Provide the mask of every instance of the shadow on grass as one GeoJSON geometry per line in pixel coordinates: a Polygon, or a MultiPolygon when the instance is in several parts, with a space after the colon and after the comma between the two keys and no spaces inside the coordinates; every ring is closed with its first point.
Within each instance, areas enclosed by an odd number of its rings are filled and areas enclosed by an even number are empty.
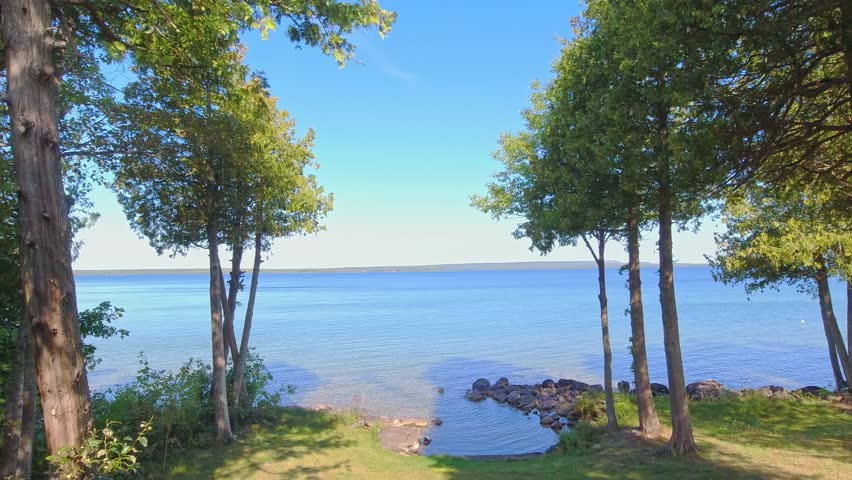
{"type": "Polygon", "coordinates": [[[690,408],[694,421],[703,434],[725,441],[776,448],[785,448],[831,454],[852,455],[852,412],[823,401],[795,400],[785,400],[781,401],[755,395],[731,401],[709,401],[692,403],[690,408]]]}
{"type": "Polygon", "coordinates": [[[660,478],[693,479],[759,479],[792,480],[803,476],[766,465],[756,465],[748,457],[727,451],[722,452],[712,445],[702,444],[702,454],[671,458],[658,456],[656,452],[663,445],[663,441],[638,440],[620,433],[601,439],[601,449],[580,448],[563,453],[554,453],[531,459],[511,460],[472,460],[450,457],[432,457],[433,467],[451,480],[472,480],[518,478],[603,479],[656,479],[660,478]]]}
{"type": "Polygon", "coordinates": [[[225,478],[229,479],[256,478],[275,478],[302,479],[323,478],[324,473],[348,467],[345,461],[325,461],[333,456],[333,450],[350,446],[352,442],[340,436],[338,428],[344,420],[337,415],[294,408],[284,408],[274,425],[251,428],[242,434],[233,445],[188,452],[170,463],[164,471],[156,467],[145,469],[151,478],[202,479],[225,478]],[[305,457],[314,457],[313,462],[305,457]]]}

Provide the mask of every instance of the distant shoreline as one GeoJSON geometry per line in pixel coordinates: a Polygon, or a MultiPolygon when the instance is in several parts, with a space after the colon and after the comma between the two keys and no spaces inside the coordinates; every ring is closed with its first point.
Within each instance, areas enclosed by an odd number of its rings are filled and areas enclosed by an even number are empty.
{"type": "MultiPolygon", "coordinates": [[[[285,269],[262,269],[262,273],[289,274],[357,273],[385,273],[487,271],[560,270],[576,270],[597,268],[593,261],[562,261],[560,262],[521,262],[487,263],[446,264],[424,265],[390,266],[285,269]]],[[[173,275],[206,274],[209,270],[202,268],[195,269],[126,269],[104,270],[75,270],[75,275],[82,276],[136,275],[173,275]]],[[[694,263],[677,263],[675,267],[706,267],[706,264],[694,263]]],[[[622,267],[624,262],[606,262],[609,269],[622,267]]],[[[643,263],[642,268],[657,268],[659,264],[651,263],[643,263]]]]}

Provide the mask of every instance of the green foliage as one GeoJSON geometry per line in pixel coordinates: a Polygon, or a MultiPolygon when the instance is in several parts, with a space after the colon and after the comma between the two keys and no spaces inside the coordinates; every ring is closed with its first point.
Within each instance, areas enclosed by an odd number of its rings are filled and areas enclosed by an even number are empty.
{"type": "Polygon", "coordinates": [[[567,453],[574,450],[581,449],[587,449],[598,443],[604,435],[604,430],[598,425],[585,421],[581,421],[571,427],[569,431],[560,433],[557,451],[561,453],[567,453]]]}
{"type": "MultiPolygon", "coordinates": [[[[113,306],[110,302],[106,301],[93,308],[79,312],[80,330],[82,339],[93,338],[107,339],[113,337],[124,338],[130,334],[128,330],[115,327],[111,324],[119,319],[123,316],[124,310],[113,306]]],[[[95,346],[87,343],[83,343],[83,355],[86,361],[86,367],[88,371],[92,371],[102,360],[95,356],[96,350],[95,346]]]]}
{"type": "MultiPolygon", "coordinates": [[[[237,415],[240,423],[266,423],[278,416],[277,408],[282,402],[282,393],[277,391],[270,391],[269,386],[273,378],[262,359],[252,348],[248,353],[244,374],[244,384],[246,388],[247,400],[239,403],[239,410],[230,414],[237,415]]],[[[288,384],[285,388],[285,394],[292,395],[295,391],[295,387],[288,384]]],[[[233,367],[228,372],[228,385],[233,385],[233,367]]],[[[229,392],[232,396],[234,391],[229,392]]]]}
{"type": "Polygon", "coordinates": [[[189,360],[175,372],[151,370],[146,358],[140,357],[140,368],[134,381],[113,390],[94,393],[92,399],[94,417],[101,420],[108,419],[118,422],[117,435],[125,436],[130,433],[129,429],[147,419],[153,418],[155,426],[148,435],[149,447],[143,454],[144,458],[161,456],[190,447],[203,444],[205,436],[209,431],[214,412],[209,392],[212,381],[212,368],[199,360],[189,360]]]}
{"type": "MultiPolygon", "coordinates": [[[[140,455],[142,459],[164,461],[170,456],[190,448],[207,445],[212,441],[211,432],[214,413],[210,393],[212,382],[212,367],[198,360],[189,360],[175,372],[152,369],[144,356],[140,356],[140,367],[136,377],[132,382],[104,392],[96,392],[92,396],[94,418],[99,421],[111,420],[119,423],[114,428],[120,438],[131,434],[130,427],[153,417],[154,424],[147,436],[149,447],[140,455]]],[[[257,354],[251,351],[246,364],[245,381],[249,401],[242,403],[238,413],[241,423],[264,423],[277,416],[277,408],[281,401],[280,393],[268,391],[272,377],[262,360],[257,354]]]]}
{"type": "Polygon", "coordinates": [[[577,418],[589,422],[595,422],[606,416],[604,401],[604,393],[595,391],[586,391],[576,399],[573,408],[572,415],[577,418]]]}
{"type": "MultiPolygon", "coordinates": [[[[607,418],[606,414],[604,393],[596,391],[586,391],[576,399],[572,411],[573,416],[583,422],[594,424],[605,424],[607,418]]],[[[616,418],[619,424],[624,425],[628,425],[638,421],[636,410],[637,409],[635,398],[629,395],[618,392],[614,394],[614,402],[616,418]]]]}
{"type": "Polygon", "coordinates": [[[128,478],[137,476],[141,467],[136,457],[148,446],[148,440],[146,436],[152,429],[152,421],[141,422],[135,437],[128,436],[120,437],[116,434],[116,429],[120,426],[117,422],[107,421],[103,429],[98,429],[77,448],[69,447],[61,449],[55,454],[47,458],[54,466],[56,476],[64,480],[84,480],[100,478],[128,478]]]}
{"type": "Polygon", "coordinates": [[[814,278],[821,272],[846,278],[852,277],[852,217],[835,203],[837,197],[832,191],[806,184],[791,183],[773,186],[760,183],[748,186],[727,195],[723,218],[727,230],[716,237],[718,251],[710,261],[716,279],[728,283],[744,283],[748,292],[774,287],[782,283],[792,284],[809,293],[814,293],[814,278]]]}

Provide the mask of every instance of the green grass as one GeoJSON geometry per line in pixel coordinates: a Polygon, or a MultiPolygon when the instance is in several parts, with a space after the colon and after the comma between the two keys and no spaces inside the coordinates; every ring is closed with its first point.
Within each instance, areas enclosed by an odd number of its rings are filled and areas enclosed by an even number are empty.
{"type": "MultiPolygon", "coordinates": [[[[590,448],[591,441],[567,442],[565,452],[521,460],[473,460],[445,457],[404,457],[380,448],[375,430],[351,427],[351,421],[331,414],[284,409],[277,424],[244,433],[236,444],[223,448],[183,452],[163,469],[161,465],[148,465],[146,471],[153,478],[190,479],[442,479],[453,480],[537,478],[594,479],[696,478],[701,479],[762,478],[788,479],[799,478],[849,478],[852,471],[852,412],[823,401],[779,401],[756,397],[690,404],[701,454],[677,458],[658,457],[655,453],[664,440],[646,441],[624,432],[606,436],[600,428],[595,432],[584,432],[582,437],[599,443],[601,448],[590,448]]],[[[620,396],[617,412],[622,426],[632,426],[636,418],[632,401],[620,396]]],[[[657,405],[665,424],[668,414],[666,399],[658,399],[657,405]]]]}

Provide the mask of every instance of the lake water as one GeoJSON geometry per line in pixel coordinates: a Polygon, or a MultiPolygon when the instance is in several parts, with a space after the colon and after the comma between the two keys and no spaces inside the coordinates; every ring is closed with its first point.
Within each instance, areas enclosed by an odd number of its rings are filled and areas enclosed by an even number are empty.
{"type": "MultiPolygon", "coordinates": [[[[400,417],[441,417],[445,424],[432,430],[428,453],[474,454],[504,454],[542,451],[556,442],[556,434],[539,426],[537,420],[489,399],[476,405],[462,398],[474,379],[506,376],[514,383],[535,383],[547,378],[572,378],[595,384],[602,381],[602,356],[595,270],[583,270],[304,274],[265,274],[261,276],[251,343],[265,359],[279,387],[290,383],[298,389],[290,401],[301,405],[328,404],[338,407],[361,406],[374,413],[400,417]]],[[[772,384],[793,388],[811,384],[828,386],[832,379],[817,301],[792,289],[746,296],[742,289],[714,283],[707,267],[676,268],[676,283],[686,381],[714,378],[731,388],[772,384]]],[[[78,276],[77,283],[80,308],[92,307],[105,299],[126,310],[120,326],[132,332],[128,338],[96,342],[102,362],[90,376],[92,388],[103,389],[132,379],[138,367],[138,353],[144,351],[154,369],[174,369],[190,357],[211,361],[207,279],[206,275],[167,275],[78,276]]],[[[628,348],[630,331],[625,277],[614,269],[607,272],[615,380],[632,380],[628,348]]],[[[655,270],[644,270],[647,343],[652,381],[667,383],[655,270]]],[[[837,283],[834,292],[838,321],[845,322],[845,290],[837,283]]]]}

